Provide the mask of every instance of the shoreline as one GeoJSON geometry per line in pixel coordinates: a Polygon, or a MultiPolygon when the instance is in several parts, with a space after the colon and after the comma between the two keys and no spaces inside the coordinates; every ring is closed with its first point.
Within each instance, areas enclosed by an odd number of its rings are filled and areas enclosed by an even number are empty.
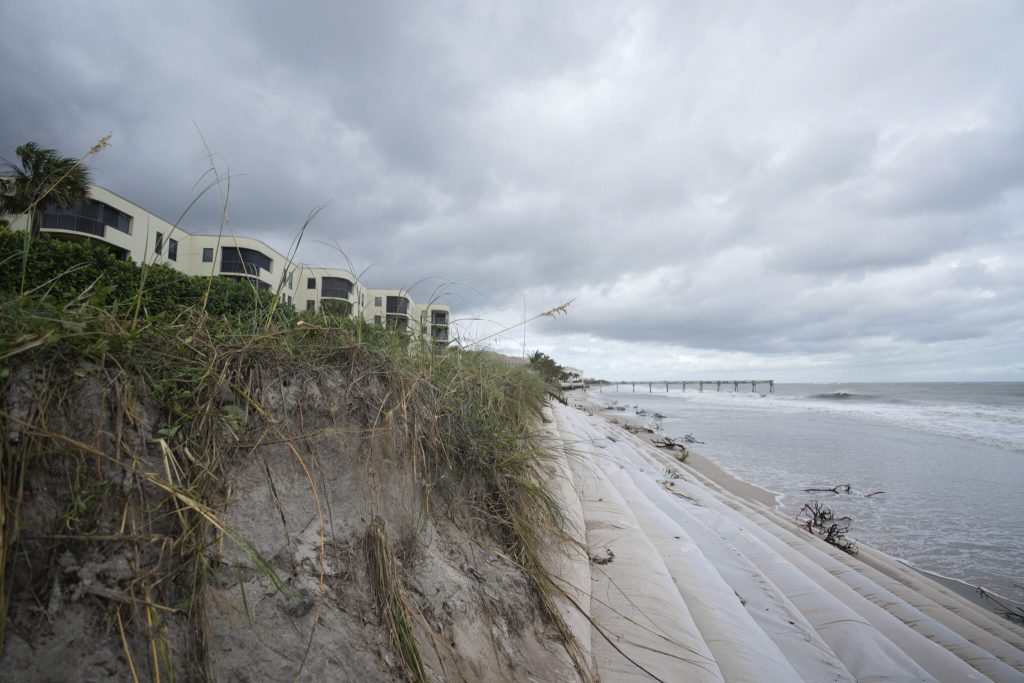
{"type": "MultiPolygon", "coordinates": [[[[778,506],[778,494],[769,490],[738,478],[724,469],[712,460],[687,446],[687,456],[685,464],[726,491],[752,502],[774,509],[778,506]]],[[[567,392],[567,396],[577,400],[577,407],[585,409],[613,424],[622,428],[626,425],[643,428],[644,424],[633,416],[615,411],[607,411],[584,393],[579,394],[567,392]]],[[[637,432],[635,436],[652,444],[655,440],[664,435],[656,433],[637,432]]],[[[670,455],[674,455],[674,451],[667,451],[670,455]]]]}
{"type": "MultiPolygon", "coordinates": [[[[982,587],[919,567],[859,541],[859,544],[887,557],[893,562],[912,571],[924,580],[929,581],[967,601],[1011,623],[1001,612],[1009,607],[1024,613],[1024,604],[994,593],[982,587]]],[[[779,511],[778,494],[769,490],[738,478],[724,469],[708,457],[699,453],[687,445],[687,458],[684,464],[719,488],[748,502],[765,507],[775,512],[779,511]]],[[[646,428],[642,421],[627,412],[609,411],[593,400],[584,390],[566,392],[566,397],[575,403],[577,408],[588,411],[623,430],[626,426],[646,428]]],[[[665,434],[642,432],[628,432],[651,444],[665,434]]],[[[669,455],[674,455],[674,451],[668,451],[669,455]]]]}

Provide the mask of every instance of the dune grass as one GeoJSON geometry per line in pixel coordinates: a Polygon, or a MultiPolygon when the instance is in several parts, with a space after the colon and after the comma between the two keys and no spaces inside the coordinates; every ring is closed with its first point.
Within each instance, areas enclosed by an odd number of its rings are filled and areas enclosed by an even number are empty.
{"type": "MultiPolygon", "coordinates": [[[[278,430],[261,400],[262,388],[281,376],[341,371],[375,391],[365,412],[375,416],[365,427],[368,437],[404,434],[387,448],[416,474],[426,512],[478,523],[531,578],[543,611],[552,619],[582,672],[583,659],[552,601],[557,590],[539,561],[542,546],[562,528],[561,512],[541,482],[540,469],[548,456],[536,439],[545,393],[544,383],[526,368],[506,366],[489,355],[435,347],[360,321],[298,315],[284,307],[250,299],[233,314],[150,299],[142,317],[104,290],[104,297],[63,295],[59,283],[27,295],[10,294],[0,300],[0,430],[12,437],[2,440],[3,483],[0,487],[0,644],[13,593],[28,591],[43,605],[54,582],[54,562],[65,550],[103,555],[114,548],[130,559],[131,577],[119,593],[102,595],[134,675],[163,680],[211,677],[204,654],[207,635],[201,609],[211,546],[233,542],[278,591],[289,589],[265,560],[217,515],[227,488],[225,472],[236,445],[230,436],[244,429],[278,430]],[[33,502],[32,481],[58,486],[55,498],[63,512],[40,526],[27,528],[26,506],[33,502]],[[167,634],[175,626],[195,635],[184,661],[167,634]],[[84,409],[83,396],[96,402],[84,409]],[[224,394],[237,398],[225,406],[224,394]]],[[[425,676],[401,581],[383,529],[367,531],[368,574],[376,577],[381,619],[414,680],[425,676]]],[[[299,459],[298,437],[277,433],[299,459]]],[[[316,497],[317,485],[310,472],[310,496],[316,497]]]]}

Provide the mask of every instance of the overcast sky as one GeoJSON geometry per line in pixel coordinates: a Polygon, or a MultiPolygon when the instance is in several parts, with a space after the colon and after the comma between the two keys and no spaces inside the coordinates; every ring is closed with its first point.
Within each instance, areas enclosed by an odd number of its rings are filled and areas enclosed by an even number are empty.
{"type": "MultiPolygon", "coordinates": [[[[0,3],[0,157],[14,160],[14,147],[30,139],[76,157],[111,130],[113,145],[89,162],[97,183],[172,221],[186,208],[209,165],[200,131],[222,171],[233,173],[229,211],[233,228],[285,251],[311,208],[326,204],[307,234],[300,258],[315,265],[344,265],[343,250],[370,287],[416,286],[418,300],[443,292],[468,344],[528,317],[573,299],[566,315],[529,323],[525,343],[593,376],[613,378],[692,378],[773,377],[780,381],[1024,379],[1024,4],[1017,2],[628,2],[291,3],[219,2],[9,2],[0,3]]],[[[182,223],[192,232],[216,231],[219,201],[211,192],[182,223]]],[[[511,354],[523,352],[522,327],[483,342],[511,354]]]]}

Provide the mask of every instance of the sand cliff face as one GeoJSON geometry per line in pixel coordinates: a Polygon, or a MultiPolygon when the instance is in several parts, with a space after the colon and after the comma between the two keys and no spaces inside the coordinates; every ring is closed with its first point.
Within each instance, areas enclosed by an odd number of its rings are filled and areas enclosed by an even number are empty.
{"type": "Polygon", "coordinates": [[[393,681],[411,675],[384,616],[392,598],[404,601],[406,625],[418,646],[422,675],[435,680],[572,680],[573,663],[541,610],[530,578],[508,556],[481,521],[467,518],[456,502],[437,495],[425,499],[422,475],[405,453],[421,436],[399,418],[386,429],[367,430],[385,386],[342,371],[284,377],[260,387],[248,398],[225,388],[216,401],[217,424],[204,443],[183,443],[166,428],[166,417],[154,404],[131,394],[125,376],[96,369],[58,401],[43,402],[37,375],[25,368],[11,382],[5,408],[18,420],[10,424],[9,449],[44,444],[26,472],[21,532],[7,575],[13,589],[0,669],[13,680],[167,680],[172,668],[178,680],[311,680],[393,681]],[[211,463],[199,449],[217,451],[217,470],[204,484],[219,489],[205,492],[215,505],[192,500],[197,489],[185,481],[184,467],[211,463]],[[393,563],[397,582],[381,587],[372,574],[369,553],[393,563]],[[44,420],[37,407],[50,405],[44,420]]]}

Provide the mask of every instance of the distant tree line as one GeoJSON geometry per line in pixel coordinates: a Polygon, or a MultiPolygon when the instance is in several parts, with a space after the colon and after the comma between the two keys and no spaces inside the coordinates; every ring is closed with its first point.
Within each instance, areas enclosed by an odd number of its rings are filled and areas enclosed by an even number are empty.
{"type": "Polygon", "coordinates": [[[549,356],[540,351],[535,351],[529,358],[530,367],[541,376],[546,383],[558,385],[561,381],[568,379],[568,374],[562,366],[549,356]]]}

